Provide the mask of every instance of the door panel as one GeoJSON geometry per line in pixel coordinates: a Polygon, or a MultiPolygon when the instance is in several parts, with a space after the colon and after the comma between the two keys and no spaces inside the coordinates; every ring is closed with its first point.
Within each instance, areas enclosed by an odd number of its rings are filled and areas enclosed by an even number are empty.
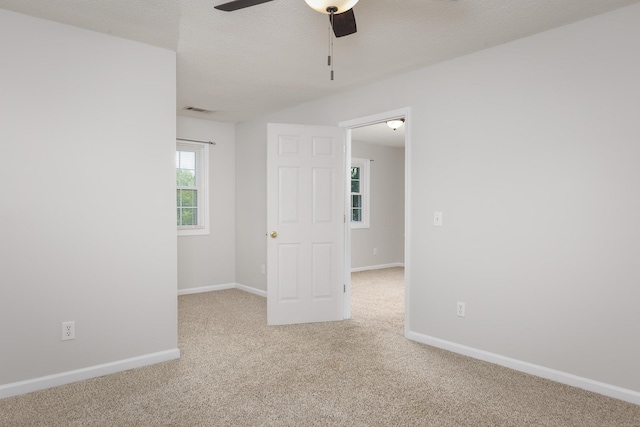
{"type": "Polygon", "coordinates": [[[313,224],[324,223],[330,223],[334,220],[332,216],[334,209],[333,210],[334,190],[333,170],[326,168],[313,168],[313,224]]]}
{"type": "Polygon", "coordinates": [[[313,272],[312,276],[313,280],[313,299],[315,300],[332,297],[332,288],[331,284],[332,272],[332,253],[333,245],[329,243],[314,243],[313,248],[312,260],[313,266],[313,272]]]}
{"type": "Polygon", "coordinates": [[[344,139],[341,128],[276,124],[268,124],[267,202],[268,210],[267,262],[268,266],[268,321],[269,325],[343,320],[344,220],[344,139]],[[275,237],[271,237],[271,232],[276,232],[275,237]]]}
{"type": "Polygon", "coordinates": [[[298,288],[299,280],[298,273],[300,269],[299,260],[300,245],[294,244],[284,244],[278,246],[278,265],[279,269],[278,280],[278,295],[279,301],[295,301],[299,300],[299,295],[298,288]]]}
{"type": "Polygon", "coordinates": [[[279,175],[278,179],[279,191],[278,203],[279,209],[279,224],[294,224],[298,223],[299,189],[299,168],[284,167],[279,169],[279,175]]]}

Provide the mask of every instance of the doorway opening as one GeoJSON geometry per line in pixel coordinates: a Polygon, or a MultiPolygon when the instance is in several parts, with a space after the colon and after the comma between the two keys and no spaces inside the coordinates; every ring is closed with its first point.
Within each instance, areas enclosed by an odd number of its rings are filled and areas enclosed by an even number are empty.
{"type": "Polygon", "coordinates": [[[409,172],[408,155],[410,148],[409,116],[410,110],[406,108],[340,123],[346,130],[347,188],[347,224],[345,248],[345,277],[346,289],[344,313],[346,318],[352,317],[376,323],[380,328],[391,328],[405,335],[408,330],[408,307],[409,269],[407,251],[409,194],[407,185],[409,172]],[[391,129],[385,122],[392,119],[404,119],[405,124],[396,130],[391,129]]]}

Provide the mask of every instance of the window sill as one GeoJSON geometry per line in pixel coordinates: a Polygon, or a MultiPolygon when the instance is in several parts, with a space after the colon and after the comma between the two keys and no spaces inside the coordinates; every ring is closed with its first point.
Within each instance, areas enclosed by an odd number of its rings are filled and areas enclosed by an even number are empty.
{"type": "Polygon", "coordinates": [[[370,227],[371,226],[367,223],[356,223],[352,222],[351,225],[351,229],[369,229],[370,227]]]}
{"type": "Polygon", "coordinates": [[[209,232],[208,228],[204,227],[199,227],[197,228],[182,228],[177,230],[177,233],[178,237],[185,236],[207,235],[209,234],[209,232]]]}

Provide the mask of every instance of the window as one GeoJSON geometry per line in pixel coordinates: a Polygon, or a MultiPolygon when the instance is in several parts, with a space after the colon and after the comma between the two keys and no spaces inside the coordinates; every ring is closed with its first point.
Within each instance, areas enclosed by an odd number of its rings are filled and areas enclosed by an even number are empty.
{"type": "Polygon", "coordinates": [[[208,180],[208,158],[209,146],[204,144],[179,142],[176,149],[176,190],[178,235],[197,235],[209,233],[207,184],[208,180]]]}
{"type": "Polygon", "coordinates": [[[369,166],[370,160],[366,159],[352,158],[351,175],[351,228],[369,228],[369,166]]]}

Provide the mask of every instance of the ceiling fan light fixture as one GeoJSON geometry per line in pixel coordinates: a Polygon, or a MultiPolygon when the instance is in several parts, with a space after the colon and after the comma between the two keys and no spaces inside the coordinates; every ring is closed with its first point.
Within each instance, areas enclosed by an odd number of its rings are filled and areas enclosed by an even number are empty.
{"type": "Polygon", "coordinates": [[[389,127],[395,131],[403,125],[405,121],[404,118],[400,118],[398,119],[394,119],[386,121],[386,123],[389,127]]]}
{"type": "Polygon", "coordinates": [[[353,7],[360,0],[304,0],[312,9],[325,14],[330,14],[330,12],[333,8],[334,13],[339,14],[345,12],[353,7]]]}

